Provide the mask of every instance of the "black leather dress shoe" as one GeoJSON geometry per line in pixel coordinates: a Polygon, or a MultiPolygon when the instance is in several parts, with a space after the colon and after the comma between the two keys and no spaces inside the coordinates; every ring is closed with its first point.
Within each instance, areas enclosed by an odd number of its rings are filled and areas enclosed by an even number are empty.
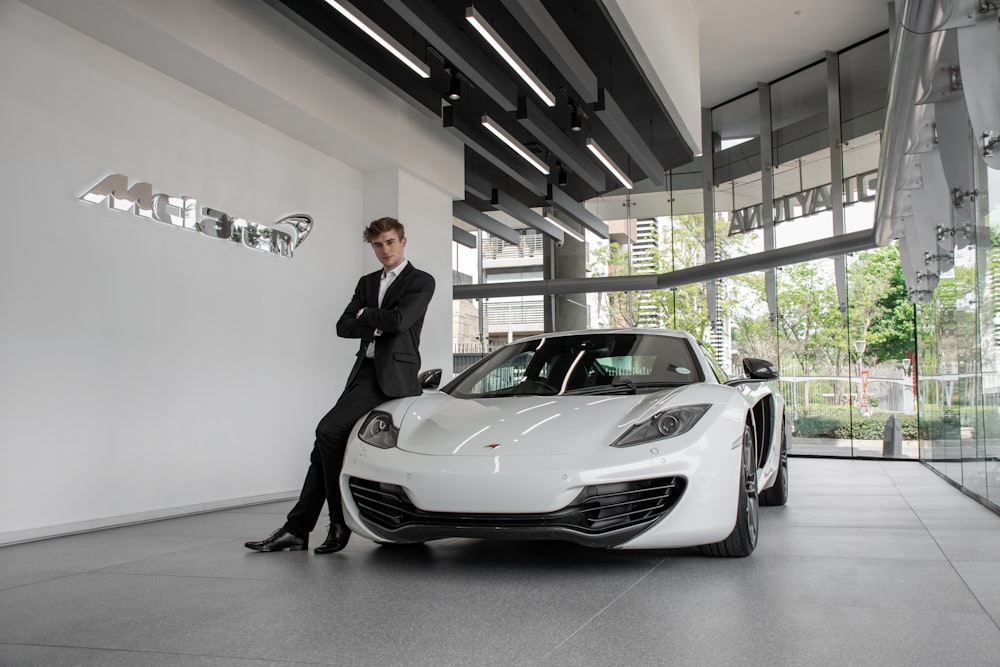
{"type": "Polygon", "coordinates": [[[343,549],[347,544],[351,535],[351,531],[345,526],[341,524],[331,524],[325,541],[318,547],[314,548],[314,553],[319,554],[327,554],[337,552],[343,549]]]}
{"type": "Polygon", "coordinates": [[[287,550],[290,551],[300,551],[308,549],[308,539],[299,538],[282,528],[277,530],[264,540],[246,542],[245,547],[252,550],[260,552],[271,552],[287,550]]]}

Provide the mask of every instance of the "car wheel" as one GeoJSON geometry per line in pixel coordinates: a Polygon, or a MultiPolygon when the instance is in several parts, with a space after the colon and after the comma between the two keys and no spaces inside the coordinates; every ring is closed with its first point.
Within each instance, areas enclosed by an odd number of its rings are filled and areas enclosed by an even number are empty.
{"type": "Polygon", "coordinates": [[[745,557],[750,555],[756,546],[758,534],[759,502],[757,491],[756,458],[754,436],[751,426],[747,424],[744,429],[741,461],[740,484],[738,498],[736,524],[728,537],[723,541],[713,544],[700,546],[699,549],[704,555],[716,557],[745,557]]]}
{"type": "Polygon", "coordinates": [[[760,493],[760,504],[766,506],[781,506],[786,504],[788,498],[789,486],[788,459],[787,436],[783,428],[781,437],[778,473],[772,486],[760,493]]]}

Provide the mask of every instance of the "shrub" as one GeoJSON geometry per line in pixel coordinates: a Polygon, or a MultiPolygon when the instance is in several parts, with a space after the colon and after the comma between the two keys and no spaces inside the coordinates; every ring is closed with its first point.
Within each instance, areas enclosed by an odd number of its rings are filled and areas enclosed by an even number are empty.
{"type": "MultiPolygon", "coordinates": [[[[884,431],[889,415],[866,417],[855,415],[852,421],[851,414],[828,415],[812,415],[800,417],[794,424],[794,434],[800,437],[872,440],[883,440],[884,431]]],[[[910,415],[896,415],[902,429],[902,439],[907,440],[917,439],[917,417],[910,415]]]]}

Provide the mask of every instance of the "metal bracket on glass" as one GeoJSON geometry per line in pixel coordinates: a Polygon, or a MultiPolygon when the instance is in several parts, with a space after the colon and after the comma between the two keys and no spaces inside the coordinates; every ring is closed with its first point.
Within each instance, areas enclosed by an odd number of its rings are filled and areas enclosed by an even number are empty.
{"type": "MultiPolygon", "coordinates": [[[[964,191],[958,187],[952,189],[952,200],[954,208],[962,208],[964,199],[968,199],[973,202],[978,195],[978,190],[964,191]]],[[[940,237],[940,231],[939,233],[939,239],[940,237]]]]}
{"type": "MultiPolygon", "coordinates": [[[[940,253],[935,255],[925,252],[925,263],[929,265],[932,261],[935,262],[939,262],[942,260],[946,260],[948,262],[953,262],[954,258],[954,253],[952,252],[940,253]]],[[[919,276],[917,279],[920,280],[919,276]]]]}
{"type": "Polygon", "coordinates": [[[982,136],[983,146],[983,151],[984,157],[993,157],[994,153],[993,150],[999,141],[1000,143],[1000,138],[994,135],[993,131],[985,131],[982,136]]]}

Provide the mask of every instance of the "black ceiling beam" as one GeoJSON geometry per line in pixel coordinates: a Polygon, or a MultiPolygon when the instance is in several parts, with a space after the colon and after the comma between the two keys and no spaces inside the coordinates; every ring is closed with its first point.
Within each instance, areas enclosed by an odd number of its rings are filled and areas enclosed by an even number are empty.
{"type": "Polygon", "coordinates": [[[556,206],[567,215],[603,239],[609,239],[609,229],[607,223],[592,213],[565,192],[550,184],[545,200],[556,206]]]}
{"type": "Polygon", "coordinates": [[[518,102],[517,120],[568,167],[598,193],[603,193],[606,188],[606,177],[602,169],[597,166],[589,156],[552,121],[544,110],[532,101],[522,97],[518,102]]]}
{"type": "MultiPolygon", "coordinates": [[[[441,96],[422,79],[414,74],[404,65],[325,3],[306,3],[289,0],[264,0],[273,8],[349,62],[421,111],[434,117],[440,117],[441,96]]],[[[380,26],[391,34],[392,30],[380,26]]]]}
{"type": "Polygon", "coordinates": [[[593,107],[594,112],[651,182],[660,187],[665,185],[665,170],[649,146],[641,137],[636,129],[605,87],[598,90],[598,100],[593,107]]]}
{"type": "Polygon", "coordinates": [[[539,0],[502,0],[502,4],[546,55],[575,92],[580,100],[590,103],[596,102],[598,97],[598,82],[596,76],[572,44],[551,14],[547,11],[539,0]]]}
{"type": "Polygon", "coordinates": [[[515,111],[517,107],[517,88],[514,82],[476,45],[430,2],[423,0],[385,0],[386,4],[404,19],[472,83],[506,111],[515,111]]]}
{"type": "Polygon", "coordinates": [[[477,246],[476,236],[469,232],[453,225],[452,230],[453,241],[470,248],[476,248],[477,246]]]}
{"type": "Polygon", "coordinates": [[[467,170],[465,173],[465,191],[477,198],[484,201],[491,201],[493,185],[485,178],[473,172],[467,170]]]}
{"type": "Polygon", "coordinates": [[[515,181],[536,195],[541,196],[545,194],[547,183],[545,176],[520,158],[513,155],[509,149],[491,136],[487,136],[485,131],[479,123],[471,123],[463,116],[455,111],[454,107],[446,106],[443,111],[443,121],[444,127],[463,141],[466,146],[487,160],[515,181]],[[516,162],[507,160],[489,147],[494,144],[505,153],[510,153],[512,159],[516,157],[516,162]],[[485,138],[490,143],[483,143],[485,138]]]}
{"type": "Polygon", "coordinates": [[[469,224],[513,245],[518,245],[520,241],[520,234],[515,230],[505,225],[473,207],[467,203],[460,201],[453,201],[453,216],[469,224]]]}
{"type": "Polygon", "coordinates": [[[564,231],[545,219],[540,215],[504,191],[493,189],[491,204],[497,209],[510,215],[521,222],[552,238],[561,245],[564,241],[564,231]]]}

